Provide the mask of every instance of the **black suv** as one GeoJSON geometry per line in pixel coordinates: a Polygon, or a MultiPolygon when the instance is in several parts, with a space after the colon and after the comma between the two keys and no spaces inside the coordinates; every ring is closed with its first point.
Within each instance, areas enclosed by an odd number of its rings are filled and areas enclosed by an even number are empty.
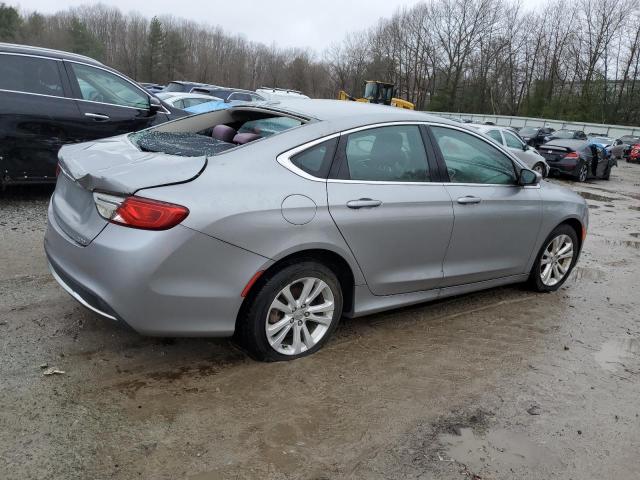
{"type": "Polygon", "coordinates": [[[112,136],[138,130],[185,115],[182,111],[163,103],[134,81],[93,59],[75,54],[35,47],[0,43],[0,187],[10,184],[54,182],[58,150],[62,145],[112,136]]]}

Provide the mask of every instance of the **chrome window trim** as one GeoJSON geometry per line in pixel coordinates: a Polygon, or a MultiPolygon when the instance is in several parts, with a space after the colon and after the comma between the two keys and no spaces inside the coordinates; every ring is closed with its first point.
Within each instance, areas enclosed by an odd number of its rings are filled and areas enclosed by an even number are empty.
{"type": "Polygon", "coordinates": [[[0,92],[14,93],[28,95],[33,95],[43,97],[59,99],[64,99],[73,101],[77,99],[74,98],[65,96],[57,96],[45,94],[41,94],[32,92],[28,92],[6,89],[0,89],[0,92]]]}
{"type": "Polygon", "coordinates": [[[0,55],[8,55],[19,56],[37,58],[47,59],[49,60],[62,62],[63,60],[64,59],[57,58],[53,58],[49,56],[43,55],[27,54],[23,53],[11,52],[0,52],[0,55]]]}
{"type": "Polygon", "coordinates": [[[340,132],[328,135],[312,141],[303,144],[279,154],[276,159],[279,164],[296,174],[306,179],[318,182],[362,184],[385,185],[440,185],[463,186],[500,187],[535,188],[540,188],[540,185],[532,186],[522,186],[515,184],[493,184],[471,183],[437,182],[415,182],[359,180],[327,179],[316,177],[302,170],[291,162],[291,157],[303,151],[327,140],[360,131],[388,126],[409,125],[415,125],[436,126],[455,129],[465,133],[471,134],[493,147],[505,155],[520,168],[529,168],[524,165],[510,152],[506,151],[506,148],[493,142],[489,141],[479,132],[449,124],[431,121],[394,121],[371,124],[353,128],[340,132]]]}

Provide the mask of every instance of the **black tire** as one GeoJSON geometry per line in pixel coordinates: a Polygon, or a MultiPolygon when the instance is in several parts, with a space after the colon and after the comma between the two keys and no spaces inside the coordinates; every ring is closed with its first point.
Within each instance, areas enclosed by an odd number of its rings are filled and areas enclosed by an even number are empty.
{"type": "Polygon", "coordinates": [[[555,228],[548,236],[543,243],[538,253],[529,276],[528,282],[530,287],[534,290],[540,292],[550,292],[555,291],[561,287],[570,275],[577,261],[579,254],[579,246],[578,237],[575,230],[570,226],[566,224],[562,224],[555,228]],[[554,285],[547,285],[542,281],[541,274],[541,263],[545,251],[554,238],[561,236],[565,235],[569,237],[573,243],[573,256],[569,267],[563,278],[559,282],[554,285]]]}
{"type": "Polygon", "coordinates": [[[547,176],[546,171],[546,169],[543,163],[541,162],[537,162],[539,163],[534,164],[532,168],[532,170],[537,172],[541,174],[544,179],[547,176]]]}
{"type": "Polygon", "coordinates": [[[577,169],[577,172],[575,176],[576,181],[581,182],[586,182],[588,178],[589,171],[589,167],[587,163],[583,161],[579,165],[577,169]]]}
{"type": "Polygon", "coordinates": [[[612,167],[611,163],[610,162],[606,169],[603,173],[602,179],[607,181],[611,179],[610,178],[612,167]]]}
{"type": "Polygon", "coordinates": [[[338,324],[342,313],[343,297],[341,285],[336,275],[331,269],[316,261],[310,260],[300,260],[295,263],[283,265],[279,270],[265,274],[253,288],[242,309],[238,318],[235,338],[248,352],[255,359],[261,361],[284,361],[297,359],[314,353],[321,348],[328,340],[338,324]],[[330,289],[333,296],[334,309],[330,324],[320,340],[312,347],[300,353],[287,355],[276,351],[269,343],[265,329],[272,302],[278,297],[284,288],[299,279],[310,277],[319,279],[326,283],[330,289]]]}

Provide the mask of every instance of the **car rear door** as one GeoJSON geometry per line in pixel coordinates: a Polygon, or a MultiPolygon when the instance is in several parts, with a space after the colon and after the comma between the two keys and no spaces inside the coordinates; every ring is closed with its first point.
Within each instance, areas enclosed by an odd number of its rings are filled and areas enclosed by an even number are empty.
{"type": "Polygon", "coordinates": [[[444,184],[452,200],[455,219],[451,240],[443,264],[444,277],[443,286],[454,286],[510,276],[524,273],[536,241],[542,218],[542,204],[538,186],[525,188],[517,184],[518,166],[504,153],[479,135],[453,126],[431,126],[430,132],[440,165],[447,172],[449,182],[444,184]]]}
{"type": "Polygon", "coordinates": [[[425,150],[422,128],[416,124],[391,124],[360,129],[342,134],[327,187],[330,213],[361,268],[371,292],[376,295],[387,295],[433,289],[439,287],[442,281],[442,264],[453,226],[453,210],[451,200],[442,183],[438,183],[435,155],[430,146],[425,150]]]}
{"type": "Polygon", "coordinates": [[[54,181],[58,150],[62,145],[76,141],[73,125],[79,118],[79,112],[73,100],[67,97],[71,93],[59,60],[36,56],[5,53],[0,53],[0,172],[5,182],[54,181]]]}
{"type": "Polygon", "coordinates": [[[148,93],[125,78],[105,69],[87,64],[69,61],[64,61],[78,107],[82,116],[82,121],[76,126],[83,140],[91,140],[113,136],[146,128],[158,122],[166,121],[167,117],[164,113],[152,111],[148,93]]]}

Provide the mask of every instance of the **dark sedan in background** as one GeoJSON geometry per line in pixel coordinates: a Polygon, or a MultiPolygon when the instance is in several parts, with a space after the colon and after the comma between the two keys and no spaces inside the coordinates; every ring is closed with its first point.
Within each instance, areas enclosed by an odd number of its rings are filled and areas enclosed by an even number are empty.
{"type": "Polygon", "coordinates": [[[608,157],[604,148],[587,140],[565,139],[555,139],[539,147],[538,150],[547,162],[550,168],[549,176],[569,175],[578,181],[583,182],[590,178],[601,178],[608,181],[612,169],[616,164],[614,159],[608,157]]]}
{"type": "Polygon", "coordinates": [[[84,56],[42,48],[0,43],[0,188],[10,184],[53,182],[55,178],[58,151],[62,145],[93,140],[139,130],[186,115],[186,113],[165,104],[134,81],[95,60],[84,56]]]}
{"type": "Polygon", "coordinates": [[[588,138],[584,131],[579,130],[565,129],[560,129],[555,131],[551,134],[544,137],[544,143],[557,139],[568,139],[583,140],[587,140],[588,138]]]}
{"type": "Polygon", "coordinates": [[[519,130],[519,134],[523,139],[526,143],[536,148],[543,144],[545,141],[545,137],[547,137],[555,132],[554,128],[548,127],[535,127],[525,126],[519,130]]]}

